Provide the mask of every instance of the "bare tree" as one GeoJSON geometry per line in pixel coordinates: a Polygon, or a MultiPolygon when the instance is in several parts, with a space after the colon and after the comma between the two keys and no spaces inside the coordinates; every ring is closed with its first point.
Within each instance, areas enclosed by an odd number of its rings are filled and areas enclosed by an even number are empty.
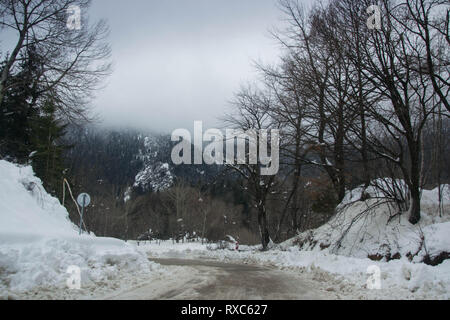
{"type": "Polygon", "coordinates": [[[280,2],[282,9],[288,18],[289,28],[276,37],[287,48],[293,71],[290,75],[285,74],[286,78],[294,75],[294,79],[300,89],[302,101],[309,110],[306,114],[304,122],[310,124],[311,128],[306,131],[307,139],[312,146],[320,161],[304,161],[309,164],[321,167],[328,175],[336,191],[336,197],[339,202],[345,195],[347,181],[345,173],[346,163],[346,147],[349,130],[355,120],[356,112],[351,106],[355,104],[354,98],[350,95],[352,86],[350,71],[350,61],[340,49],[334,36],[338,32],[334,18],[327,10],[321,7],[317,7],[307,16],[304,9],[297,1],[284,0],[280,2]]]}
{"type": "MultiPolygon", "coordinates": [[[[442,1],[434,0],[401,1],[391,0],[380,1],[383,11],[383,26],[381,30],[368,30],[365,11],[373,2],[362,0],[336,0],[325,6],[318,5],[307,15],[297,0],[281,0],[280,4],[289,24],[288,28],[277,37],[286,49],[299,76],[296,80],[301,88],[301,98],[310,109],[303,120],[312,124],[313,129],[309,131],[309,140],[315,141],[320,162],[313,161],[326,171],[336,190],[338,200],[342,200],[347,184],[345,170],[350,157],[346,150],[356,149],[360,153],[365,175],[364,180],[366,187],[371,179],[369,167],[369,152],[373,157],[385,159],[399,168],[410,192],[410,222],[416,224],[420,218],[420,197],[424,173],[424,147],[422,136],[424,128],[432,115],[440,112],[439,105],[447,106],[448,87],[448,51],[445,46],[448,27],[448,10],[442,1]]],[[[284,78],[293,77],[285,73],[284,78]]]]}
{"type": "Polygon", "coordinates": [[[411,0],[399,2],[397,11],[401,10],[403,14],[393,14],[391,17],[405,29],[413,39],[416,48],[424,47],[415,51],[415,57],[418,57],[417,65],[411,67],[413,71],[426,75],[431,81],[433,89],[440,101],[450,113],[450,105],[448,101],[448,96],[450,88],[450,51],[447,49],[450,44],[449,26],[450,10],[448,5],[448,1],[438,0],[411,0]]]}
{"type": "Polygon", "coordinates": [[[299,67],[289,54],[282,58],[282,64],[278,67],[258,65],[258,68],[264,76],[264,84],[267,90],[267,94],[272,94],[271,102],[268,106],[268,113],[274,122],[280,128],[281,140],[280,147],[281,159],[281,163],[286,169],[282,173],[285,177],[286,183],[281,184],[278,191],[283,199],[283,206],[279,218],[274,239],[278,241],[283,231],[282,227],[290,213],[290,233],[295,234],[300,227],[300,221],[299,212],[302,211],[300,207],[300,188],[301,182],[302,168],[309,153],[314,148],[310,147],[314,144],[309,138],[309,133],[314,127],[307,121],[309,109],[304,96],[304,82],[299,67]]]}
{"type": "MultiPolygon", "coordinates": [[[[234,102],[235,112],[225,117],[225,123],[242,132],[254,132],[255,136],[254,139],[248,141],[248,147],[250,150],[250,145],[254,145],[260,157],[260,140],[266,138],[261,136],[261,130],[266,130],[270,128],[277,128],[271,120],[268,110],[271,101],[269,96],[259,90],[249,87],[243,89],[237,94],[234,102]]],[[[250,159],[250,154],[246,152],[245,161],[239,161],[236,155],[235,159],[227,159],[227,166],[239,174],[247,184],[247,188],[253,199],[253,203],[258,213],[258,222],[263,250],[267,250],[271,240],[269,232],[267,202],[273,188],[275,188],[276,176],[272,175],[267,176],[262,173],[263,165],[261,162],[253,163],[250,159]]],[[[271,137],[268,137],[269,141],[271,137]]]]}
{"type": "MultiPolygon", "coordinates": [[[[105,41],[108,34],[108,28],[104,20],[90,26],[87,16],[87,11],[90,5],[90,0],[0,0],[0,26],[3,33],[16,36],[14,48],[5,58],[5,62],[0,75],[0,105],[7,91],[21,84],[11,80],[21,61],[26,58],[29,49],[33,47],[39,58],[40,65],[38,74],[34,81],[39,84],[39,91],[37,96],[51,95],[53,100],[58,104],[60,114],[71,120],[88,119],[87,104],[103,78],[110,72],[110,47],[105,41]],[[80,9],[80,28],[69,28],[68,23],[71,13],[80,9]]],[[[35,105],[40,102],[34,101],[35,105]]]]}

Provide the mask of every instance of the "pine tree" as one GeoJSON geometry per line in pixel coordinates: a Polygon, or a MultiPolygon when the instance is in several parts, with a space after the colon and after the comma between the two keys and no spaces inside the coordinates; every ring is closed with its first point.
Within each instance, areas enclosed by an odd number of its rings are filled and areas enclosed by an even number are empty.
{"type": "Polygon", "coordinates": [[[31,141],[34,150],[32,158],[32,165],[36,175],[42,179],[48,192],[55,194],[57,189],[61,182],[63,175],[64,167],[63,154],[70,146],[64,144],[62,139],[65,134],[66,124],[61,123],[56,116],[56,104],[49,98],[43,105],[40,114],[31,119],[30,124],[31,131],[33,134],[31,141]]]}
{"type": "Polygon", "coordinates": [[[7,156],[18,162],[25,162],[32,150],[32,134],[29,120],[38,114],[38,108],[36,105],[39,87],[36,80],[39,76],[39,55],[35,52],[34,48],[30,47],[23,59],[17,74],[12,77],[8,83],[8,87],[0,108],[0,154],[7,156]]]}
{"type": "Polygon", "coordinates": [[[47,191],[54,194],[61,182],[63,167],[63,151],[68,147],[63,144],[61,139],[64,135],[66,126],[57,119],[57,104],[50,94],[42,95],[40,80],[43,59],[34,47],[30,46],[27,51],[22,57],[22,62],[16,74],[10,78],[5,96],[0,107],[0,155],[18,163],[31,163],[37,176],[42,179],[47,191]]]}

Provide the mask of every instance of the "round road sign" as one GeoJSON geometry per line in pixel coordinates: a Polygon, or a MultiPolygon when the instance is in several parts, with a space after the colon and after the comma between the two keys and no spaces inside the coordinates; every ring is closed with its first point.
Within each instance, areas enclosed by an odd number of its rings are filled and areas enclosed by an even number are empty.
{"type": "Polygon", "coordinates": [[[86,207],[90,204],[91,200],[90,196],[87,193],[83,193],[79,195],[77,199],[78,204],[82,207],[86,207]]]}

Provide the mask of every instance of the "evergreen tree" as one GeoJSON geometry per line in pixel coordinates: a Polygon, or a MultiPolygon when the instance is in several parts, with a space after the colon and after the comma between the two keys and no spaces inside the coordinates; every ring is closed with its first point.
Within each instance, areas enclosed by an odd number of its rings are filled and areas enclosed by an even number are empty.
{"type": "Polygon", "coordinates": [[[42,179],[48,192],[55,194],[62,181],[64,167],[63,152],[71,146],[63,144],[62,139],[65,134],[66,124],[61,123],[56,116],[56,107],[54,102],[49,98],[44,104],[39,115],[31,119],[31,131],[33,135],[31,140],[34,151],[32,157],[32,165],[36,175],[42,179]]]}
{"type": "Polygon", "coordinates": [[[30,125],[30,119],[35,118],[38,114],[38,109],[37,104],[39,93],[39,86],[37,81],[40,71],[40,58],[34,48],[30,47],[26,54],[22,58],[23,60],[17,73],[11,78],[7,84],[7,90],[0,108],[0,154],[8,157],[20,162],[25,162],[32,149],[32,143],[31,141],[33,133],[30,125]]]}
{"type": "Polygon", "coordinates": [[[4,157],[19,163],[27,163],[31,160],[32,165],[37,176],[42,179],[48,192],[55,193],[56,187],[60,185],[63,169],[63,152],[67,147],[62,142],[66,126],[59,121],[57,115],[57,103],[50,94],[42,94],[40,82],[43,59],[34,47],[30,46],[27,51],[22,57],[22,62],[16,74],[10,78],[4,98],[0,107],[0,155],[4,157]]]}

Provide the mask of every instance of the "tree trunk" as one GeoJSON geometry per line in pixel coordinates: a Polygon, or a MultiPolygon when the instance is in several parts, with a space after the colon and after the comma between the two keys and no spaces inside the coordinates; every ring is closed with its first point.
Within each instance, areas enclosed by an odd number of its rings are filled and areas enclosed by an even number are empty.
{"type": "Polygon", "coordinates": [[[264,204],[260,204],[259,206],[258,204],[258,220],[260,231],[262,247],[263,251],[266,251],[270,242],[270,237],[268,228],[267,217],[265,206],[264,204]]]}
{"type": "Polygon", "coordinates": [[[3,101],[5,90],[10,71],[15,62],[20,51],[23,46],[25,39],[26,28],[25,27],[25,22],[24,25],[24,29],[20,31],[20,35],[17,43],[14,49],[4,67],[1,73],[0,78],[0,106],[3,102],[3,101]]]}
{"type": "Polygon", "coordinates": [[[409,222],[414,225],[418,223],[420,221],[421,217],[421,212],[420,205],[421,201],[420,196],[420,190],[419,186],[415,187],[411,187],[411,202],[410,213],[409,222]]]}
{"type": "Polygon", "coordinates": [[[275,242],[279,241],[281,234],[282,226],[286,217],[286,215],[289,209],[291,202],[294,204],[291,215],[292,215],[292,225],[294,234],[298,226],[297,220],[298,204],[297,206],[298,200],[298,188],[300,180],[302,167],[301,168],[300,153],[300,146],[299,141],[296,147],[296,154],[295,165],[296,167],[294,172],[293,185],[292,189],[286,202],[278,225],[275,237],[275,242]]]}
{"type": "Polygon", "coordinates": [[[420,133],[419,135],[419,141],[410,142],[409,147],[410,151],[411,163],[410,187],[411,199],[410,213],[409,222],[412,224],[416,224],[420,221],[421,215],[421,210],[420,206],[421,200],[420,188],[421,190],[420,181],[420,171],[421,173],[420,164],[420,133]]]}
{"type": "Polygon", "coordinates": [[[335,155],[335,162],[336,170],[335,168],[336,173],[335,173],[337,180],[337,189],[338,201],[339,203],[344,199],[346,190],[345,167],[344,141],[345,137],[344,120],[344,103],[340,102],[339,106],[338,123],[337,134],[334,151],[335,155]]]}
{"type": "MultiPolygon", "coordinates": [[[[0,81],[0,106],[2,105],[3,101],[3,89],[4,87],[2,83],[0,81]]],[[[1,114],[3,114],[3,110],[0,110],[1,114]]]]}

